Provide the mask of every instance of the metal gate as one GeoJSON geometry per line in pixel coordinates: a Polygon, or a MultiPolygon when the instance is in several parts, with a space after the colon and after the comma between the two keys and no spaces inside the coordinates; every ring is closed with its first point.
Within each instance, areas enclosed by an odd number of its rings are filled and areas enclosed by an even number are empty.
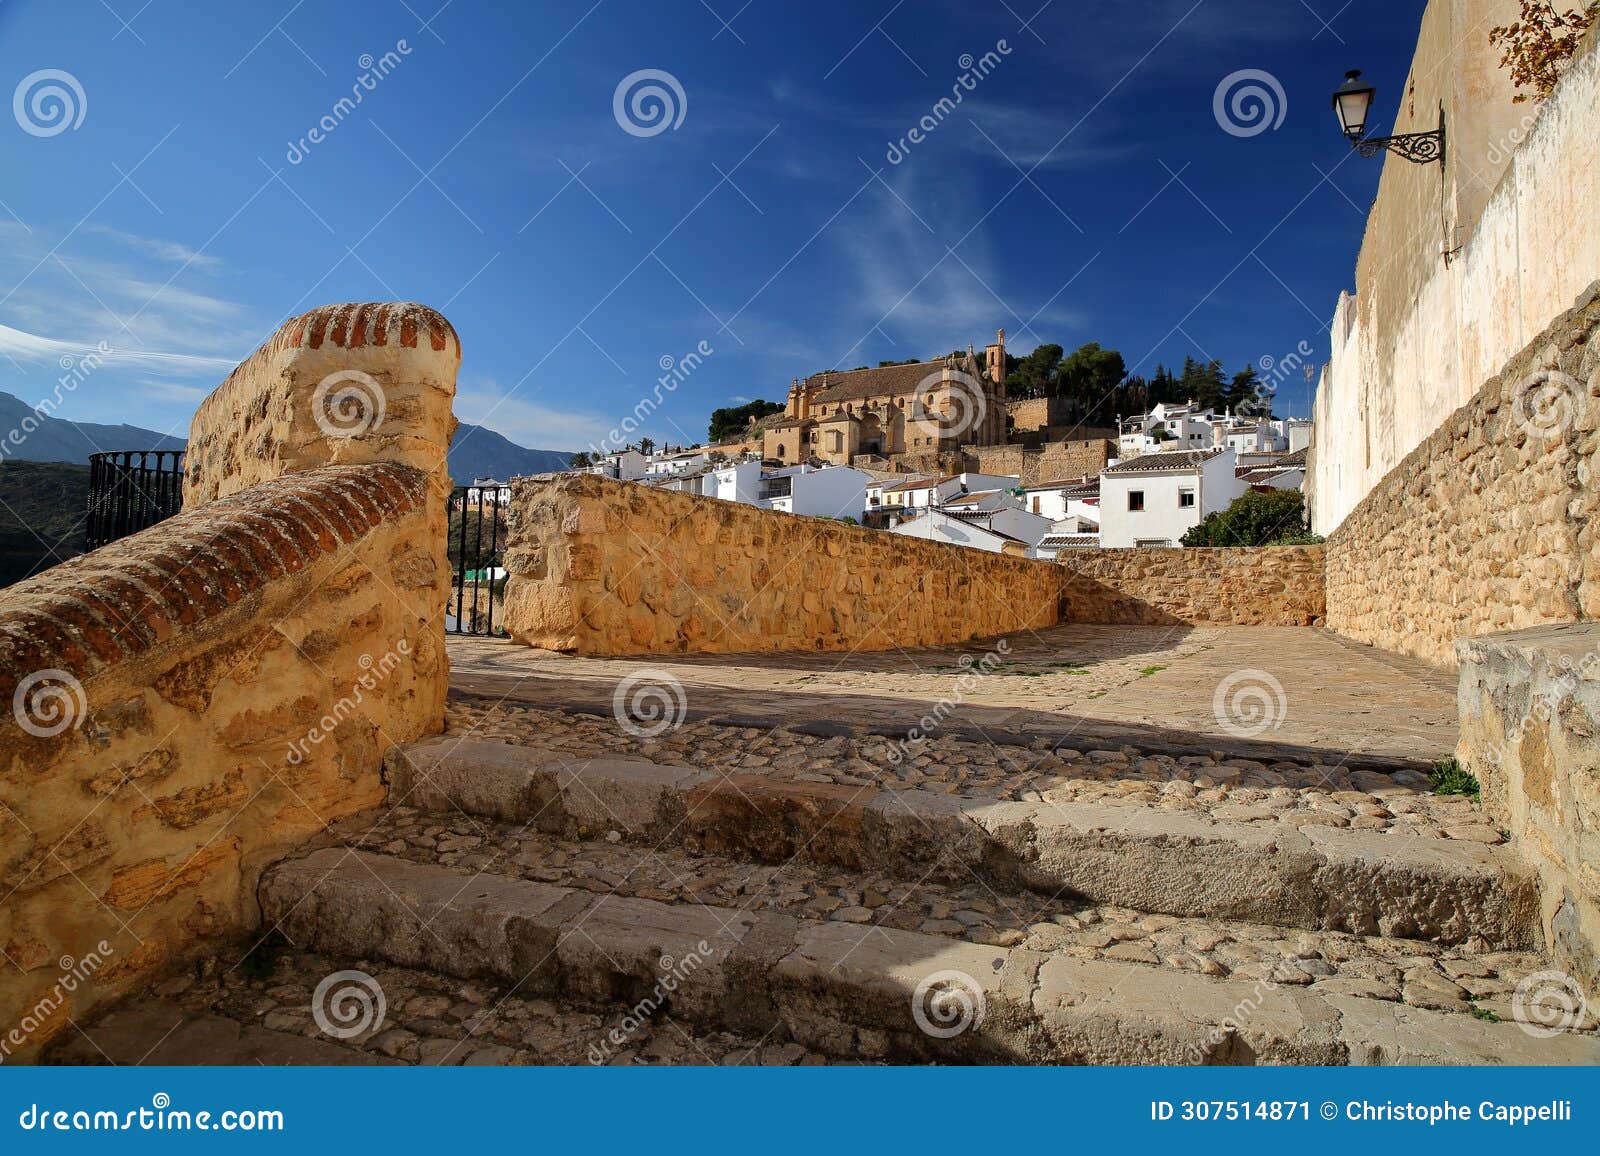
{"type": "Polygon", "coordinates": [[[510,486],[501,485],[456,487],[452,492],[449,513],[447,551],[452,570],[452,591],[446,610],[446,631],[453,634],[505,637],[507,632],[496,619],[507,575],[502,563],[506,540],[506,511],[510,497],[510,486]]]}
{"type": "Polygon", "coordinates": [[[178,513],[182,504],[184,451],[180,450],[102,452],[90,454],[90,475],[85,533],[85,548],[92,550],[142,530],[178,513]]]}

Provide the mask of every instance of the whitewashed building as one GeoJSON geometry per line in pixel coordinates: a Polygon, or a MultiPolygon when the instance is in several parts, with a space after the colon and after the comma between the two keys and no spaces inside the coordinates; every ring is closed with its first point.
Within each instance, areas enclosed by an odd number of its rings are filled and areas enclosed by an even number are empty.
{"type": "Polygon", "coordinates": [[[1101,473],[1100,516],[1100,544],[1108,548],[1181,545],[1181,537],[1207,515],[1224,509],[1250,487],[1236,475],[1236,454],[1227,448],[1170,451],[1141,455],[1109,467],[1101,473]]]}

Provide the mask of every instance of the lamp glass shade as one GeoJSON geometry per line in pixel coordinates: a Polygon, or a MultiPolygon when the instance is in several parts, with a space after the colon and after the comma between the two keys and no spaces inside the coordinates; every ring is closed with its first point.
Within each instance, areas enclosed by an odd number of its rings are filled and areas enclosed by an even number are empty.
{"type": "Polygon", "coordinates": [[[1361,82],[1359,70],[1348,73],[1343,84],[1334,94],[1332,103],[1344,135],[1353,140],[1361,138],[1365,132],[1369,109],[1375,94],[1375,87],[1361,82]]]}

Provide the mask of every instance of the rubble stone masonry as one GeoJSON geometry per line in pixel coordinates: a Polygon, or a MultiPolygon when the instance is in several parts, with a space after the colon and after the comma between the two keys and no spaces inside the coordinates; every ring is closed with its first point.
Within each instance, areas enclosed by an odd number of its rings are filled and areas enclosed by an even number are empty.
{"type": "Polygon", "coordinates": [[[1461,733],[1456,757],[1480,780],[1484,808],[1495,825],[1511,833],[1516,850],[1537,869],[1541,890],[1541,923],[1555,964],[1581,984],[1591,1003],[1600,997],[1600,740],[1600,622],[1548,626],[1463,640],[1458,646],[1461,733]]]}
{"type": "Polygon", "coordinates": [[[418,306],[332,306],[289,322],[201,408],[192,431],[188,505],[178,516],[0,591],[0,1062],[27,1057],[97,1003],[126,994],[185,960],[215,952],[229,968],[241,961],[244,934],[259,923],[254,887],[262,869],[335,818],[380,802],[382,757],[389,746],[441,731],[448,674],[442,614],[449,583],[440,482],[458,348],[428,340],[444,319],[418,306]],[[326,435],[300,401],[316,384],[305,377],[349,370],[390,389],[381,445],[362,449],[326,435]],[[373,321],[358,342],[353,323],[371,308],[391,318],[384,344],[372,345],[373,321]]]}
{"type": "Polygon", "coordinates": [[[1326,543],[1328,627],[1352,639],[1450,666],[1456,639],[1484,633],[1600,617],[1600,554],[1597,550],[1596,515],[1600,508],[1600,344],[1600,286],[1599,281],[1409,454],[1353,510],[1326,543]]]}
{"type": "Polygon", "coordinates": [[[741,652],[781,650],[878,650],[959,642],[1056,624],[1064,572],[1053,564],[906,538],[825,519],[796,516],[587,475],[563,474],[512,482],[504,621],[513,638],[531,645],[592,655],[741,652]]]}
{"type": "Polygon", "coordinates": [[[1067,549],[1057,559],[1070,573],[1063,607],[1063,622],[1134,625],[1187,624],[1299,626],[1320,625],[1325,611],[1322,545],[1251,548],[1067,549]]]}

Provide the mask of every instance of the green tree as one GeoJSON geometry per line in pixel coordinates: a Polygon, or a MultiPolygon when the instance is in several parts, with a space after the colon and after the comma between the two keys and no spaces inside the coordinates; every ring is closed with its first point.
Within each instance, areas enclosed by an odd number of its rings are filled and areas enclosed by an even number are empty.
{"type": "Polygon", "coordinates": [[[1244,368],[1234,374],[1224,394],[1224,404],[1235,412],[1270,417],[1270,397],[1264,397],[1259,375],[1253,366],[1247,363],[1244,368]]]}
{"type": "Polygon", "coordinates": [[[1017,398],[1034,398],[1048,396],[1054,392],[1055,378],[1063,353],[1063,347],[1057,344],[1041,344],[1025,357],[1015,359],[1008,354],[1006,385],[1008,395],[1017,398]]]}
{"type": "Polygon", "coordinates": [[[1200,408],[1221,409],[1224,403],[1225,388],[1221,362],[1214,360],[1201,363],[1187,356],[1177,386],[1183,401],[1193,400],[1200,408]]]}
{"type": "Polygon", "coordinates": [[[640,438],[639,445],[639,449],[642,454],[648,455],[652,453],[656,444],[651,438],[640,438]]]}
{"type": "Polygon", "coordinates": [[[579,451],[573,455],[569,463],[569,467],[574,469],[587,467],[593,464],[590,455],[585,451],[579,451]]]}
{"type": "Polygon", "coordinates": [[[742,435],[752,419],[757,420],[783,411],[784,406],[761,399],[757,399],[741,406],[720,408],[713,411],[710,418],[709,441],[722,442],[742,435]]]}
{"type": "Polygon", "coordinates": [[[1236,499],[1224,510],[1210,514],[1184,535],[1181,541],[1183,546],[1226,547],[1306,544],[1323,540],[1309,532],[1302,494],[1297,490],[1252,491],[1236,499]]]}
{"type": "Polygon", "coordinates": [[[1089,342],[1075,350],[1061,362],[1056,375],[1055,393],[1079,401],[1086,408],[1102,401],[1120,384],[1126,375],[1126,367],[1122,355],[1116,350],[1104,349],[1096,342],[1089,342]]]}

